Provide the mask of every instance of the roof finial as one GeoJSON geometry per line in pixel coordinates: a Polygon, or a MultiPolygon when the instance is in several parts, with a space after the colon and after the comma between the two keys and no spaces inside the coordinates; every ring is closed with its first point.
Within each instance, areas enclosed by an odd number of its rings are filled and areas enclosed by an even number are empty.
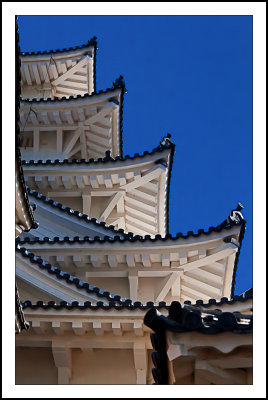
{"type": "Polygon", "coordinates": [[[242,209],[244,208],[243,205],[239,202],[236,208],[237,209],[231,210],[230,217],[231,220],[238,223],[239,222],[242,220],[244,220],[244,218],[241,212],[242,209]]]}
{"type": "Polygon", "coordinates": [[[168,134],[162,138],[160,142],[160,146],[170,146],[168,145],[173,144],[173,142],[169,139],[171,138],[171,134],[170,133],[166,133],[168,134]]]}
{"type": "Polygon", "coordinates": [[[113,83],[113,87],[116,88],[124,88],[124,89],[126,93],[124,78],[121,74],[119,77],[119,78],[116,79],[113,83]]]}
{"type": "Polygon", "coordinates": [[[111,155],[111,151],[109,150],[108,149],[105,153],[106,155],[104,159],[105,160],[111,160],[112,159],[111,155]]]}

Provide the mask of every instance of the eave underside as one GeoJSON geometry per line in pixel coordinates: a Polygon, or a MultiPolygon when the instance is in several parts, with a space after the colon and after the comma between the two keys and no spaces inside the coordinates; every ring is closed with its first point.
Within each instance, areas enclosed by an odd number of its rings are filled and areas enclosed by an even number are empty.
{"type": "Polygon", "coordinates": [[[27,98],[62,97],[66,97],[78,95],[83,95],[94,91],[95,77],[95,60],[94,62],[96,47],[93,45],[72,51],[39,55],[41,54],[27,55],[21,56],[21,75],[22,97],[27,98]]]}
{"type": "Polygon", "coordinates": [[[117,229],[122,229],[126,232],[130,232],[144,236],[148,234],[152,236],[160,233],[163,237],[167,232],[167,209],[168,183],[167,179],[170,167],[169,163],[170,151],[165,149],[159,153],[155,152],[154,156],[148,156],[148,160],[123,161],[109,162],[93,164],[83,164],[79,165],[74,163],[69,166],[64,164],[60,165],[24,164],[24,172],[26,181],[30,188],[34,189],[55,200],[80,212],[103,221],[108,225],[113,225],[117,229]]]}

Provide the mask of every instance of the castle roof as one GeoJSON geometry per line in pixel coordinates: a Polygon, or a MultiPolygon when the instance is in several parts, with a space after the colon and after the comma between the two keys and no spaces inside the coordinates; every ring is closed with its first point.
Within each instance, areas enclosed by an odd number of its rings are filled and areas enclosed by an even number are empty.
{"type": "Polygon", "coordinates": [[[22,96],[26,98],[29,97],[34,97],[35,92],[37,97],[47,97],[47,92],[58,97],[90,93],[96,90],[96,55],[97,45],[96,36],[83,45],[61,49],[45,51],[29,52],[20,53],[21,69],[22,96]]]}

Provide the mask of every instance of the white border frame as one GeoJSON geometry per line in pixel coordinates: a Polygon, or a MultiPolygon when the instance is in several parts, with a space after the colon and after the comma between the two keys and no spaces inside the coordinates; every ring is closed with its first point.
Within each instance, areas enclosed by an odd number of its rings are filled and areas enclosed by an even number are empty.
{"type": "Polygon", "coordinates": [[[145,2],[101,2],[97,3],[73,2],[64,4],[64,14],[61,2],[3,2],[2,30],[3,34],[3,79],[3,151],[2,155],[3,203],[2,209],[3,219],[3,274],[4,285],[2,293],[3,329],[2,343],[3,355],[2,362],[3,398],[45,398],[49,397],[66,398],[87,398],[93,395],[97,398],[133,398],[138,397],[161,398],[175,398],[179,397],[192,398],[224,398],[228,397],[243,398],[265,398],[266,366],[264,355],[266,354],[266,327],[264,315],[266,315],[265,288],[266,262],[265,264],[266,234],[264,222],[266,215],[265,207],[266,201],[266,165],[265,161],[266,137],[266,35],[266,2],[260,2],[161,2],[155,3],[145,2]],[[253,385],[247,386],[190,386],[138,386],[110,385],[70,385],[66,386],[42,385],[14,385],[15,363],[14,328],[15,259],[14,250],[14,220],[10,217],[15,215],[15,187],[14,183],[15,169],[15,123],[14,119],[15,101],[14,97],[15,91],[15,15],[43,15],[49,15],[253,15],[253,105],[253,162],[254,166],[253,175],[254,180],[253,185],[254,198],[253,209],[254,216],[253,229],[253,258],[255,270],[254,278],[254,354],[253,385]],[[53,5],[53,13],[48,11],[53,5]]]}

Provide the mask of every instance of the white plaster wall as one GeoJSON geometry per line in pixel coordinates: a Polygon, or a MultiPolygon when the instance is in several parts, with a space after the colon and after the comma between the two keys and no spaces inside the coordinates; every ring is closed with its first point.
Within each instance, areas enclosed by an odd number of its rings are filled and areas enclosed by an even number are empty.
{"type": "Polygon", "coordinates": [[[92,351],[88,351],[84,353],[79,349],[72,349],[72,376],[70,380],[70,384],[136,384],[136,371],[134,367],[134,361],[133,350],[129,349],[95,349],[92,351]]]}
{"type": "MultiPolygon", "coordinates": [[[[129,288],[128,279],[126,278],[103,278],[87,277],[87,282],[100,288],[108,291],[116,295],[119,295],[126,298],[129,298],[129,288]]],[[[100,300],[101,302],[101,297],[100,300]]]]}
{"type": "Polygon", "coordinates": [[[42,90],[41,92],[40,88],[35,87],[35,85],[29,86],[30,85],[25,86],[27,85],[21,87],[21,97],[23,98],[27,98],[31,99],[36,98],[50,98],[51,96],[51,90],[42,90]]]}
{"type": "Polygon", "coordinates": [[[78,197],[53,197],[53,200],[58,202],[76,211],[83,213],[82,198],[78,197]]]}
{"type": "Polygon", "coordinates": [[[16,351],[15,372],[15,385],[28,384],[40,385],[51,384],[57,384],[57,369],[55,366],[54,362],[51,348],[25,347],[16,347],[16,351]]]}

